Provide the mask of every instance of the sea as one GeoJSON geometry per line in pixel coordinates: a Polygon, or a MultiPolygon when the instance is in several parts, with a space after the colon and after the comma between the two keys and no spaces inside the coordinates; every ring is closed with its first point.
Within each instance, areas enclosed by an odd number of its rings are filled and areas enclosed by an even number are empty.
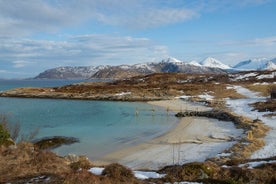
{"type": "MultiPolygon", "coordinates": [[[[39,130],[35,139],[39,139],[54,136],[76,137],[80,142],[69,145],[64,145],[52,150],[59,155],[64,156],[70,154],[84,155],[92,160],[96,160],[108,153],[139,144],[160,136],[176,126],[178,120],[172,112],[167,112],[165,108],[150,105],[146,103],[134,102],[120,102],[104,101],[82,100],[48,99],[22,98],[18,98],[0,97],[0,115],[5,116],[11,124],[19,123],[21,130],[21,135],[26,135],[35,130],[39,130]]],[[[81,82],[83,80],[35,80],[31,79],[27,80],[4,80],[0,79],[0,91],[21,87],[56,87],[81,82]]]]}

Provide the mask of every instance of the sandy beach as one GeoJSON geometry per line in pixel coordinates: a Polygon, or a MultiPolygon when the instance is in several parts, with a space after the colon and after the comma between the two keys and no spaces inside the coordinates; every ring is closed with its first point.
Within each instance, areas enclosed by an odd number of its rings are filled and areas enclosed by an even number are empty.
{"type": "MultiPolygon", "coordinates": [[[[243,131],[241,130],[237,130],[231,122],[218,121],[214,119],[202,118],[188,117],[186,118],[181,118],[177,126],[165,134],[161,136],[142,144],[117,151],[106,155],[98,161],[93,162],[98,165],[116,162],[134,169],[147,169],[154,170],[159,169],[167,165],[180,164],[196,161],[203,161],[207,158],[214,157],[235,143],[228,140],[233,137],[237,137],[241,135],[243,131]]],[[[176,112],[182,108],[182,110],[196,110],[201,111],[209,109],[201,104],[194,104],[178,99],[174,100],[170,100],[149,102],[150,104],[164,107],[176,112]]]]}

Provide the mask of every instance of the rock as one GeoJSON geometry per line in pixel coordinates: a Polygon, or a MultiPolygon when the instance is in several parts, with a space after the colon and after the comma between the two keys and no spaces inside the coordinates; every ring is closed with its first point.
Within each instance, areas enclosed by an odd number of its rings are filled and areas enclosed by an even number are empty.
{"type": "Polygon", "coordinates": [[[52,136],[54,137],[49,137],[43,138],[39,140],[37,140],[33,142],[36,147],[40,149],[53,149],[63,145],[67,145],[79,142],[79,139],[72,137],[56,136],[52,136]]]}

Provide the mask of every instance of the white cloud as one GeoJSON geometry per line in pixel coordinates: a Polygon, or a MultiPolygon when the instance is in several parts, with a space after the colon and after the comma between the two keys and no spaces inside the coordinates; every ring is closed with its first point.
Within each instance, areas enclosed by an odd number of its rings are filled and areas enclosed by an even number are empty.
{"type": "Polygon", "coordinates": [[[5,70],[12,70],[17,69],[21,71],[27,71],[24,73],[37,72],[42,72],[43,70],[59,66],[81,66],[107,64],[111,65],[122,64],[132,64],[142,62],[158,61],[168,56],[167,49],[165,46],[155,44],[150,40],[146,38],[124,37],[108,35],[81,35],[79,36],[64,37],[62,41],[55,41],[7,38],[0,37],[0,60],[1,60],[5,70]]]}
{"type": "Polygon", "coordinates": [[[145,28],[159,26],[186,21],[198,15],[197,13],[191,9],[183,7],[163,7],[161,2],[167,2],[154,0],[149,2],[145,0],[96,0],[92,1],[86,0],[62,0],[58,1],[26,0],[15,0],[11,1],[0,1],[0,35],[27,35],[41,31],[46,32],[54,32],[67,27],[76,26],[87,21],[99,22],[110,25],[122,26],[130,28],[145,28]]]}
{"type": "Polygon", "coordinates": [[[71,26],[75,27],[88,22],[99,22],[105,24],[119,26],[134,29],[143,29],[155,27],[184,22],[199,16],[204,12],[221,11],[228,9],[242,8],[248,6],[257,5],[268,2],[267,0],[248,0],[230,1],[212,0],[208,1],[204,0],[185,1],[173,0],[169,1],[165,0],[82,0],[14,0],[10,1],[6,0],[2,0],[0,3],[0,34],[2,35],[14,35],[12,36],[28,35],[42,31],[43,32],[55,32],[71,26]]]}
{"type": "Polygon", "coordinates": [[[33,63],[33,62],[26,61],[22,60],[18,60],[16,61],[12,61],[14,69],[15,68],[20,68],[25,67],[33,63]]]}
{"type": "Polygon", "coordinates": [[[276,36],[271,36],[273,37],[268,37],[258,38],[243,40],[237,40],[225,41],[218,43],[218,45],[225,46],[271,46],[275,45],[276,47],[276,36]]]}

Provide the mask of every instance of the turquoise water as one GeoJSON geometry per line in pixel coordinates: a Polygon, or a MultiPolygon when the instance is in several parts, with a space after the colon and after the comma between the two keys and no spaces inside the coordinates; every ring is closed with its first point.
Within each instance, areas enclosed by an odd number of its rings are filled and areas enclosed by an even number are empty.
{"type": "MultiPolygon", "coordinates": [[[[118,102],[96,101],[72,100],[42,99],[6,98],[0,98],[0,114],[4,114],[8,116],[9,120],[14,123],[19,122],[23,132],[27,132],[39,128],[38,138],[50,136],[71,136],[79,139],[81,143],[77,143],[60,147],[54,150],[57,154],[64,155],[71,153],[83,155],[87,155],[91,159],[96,159],[108,153],[131,145],[135,145],[161,135],[176,125],[177,120],[172,114],[168,114],[163,108],[154,107],[155,111],[153,114],[151,105],[144,103],[118,102]],[[137,108],[139,112],[139,115],[134,114],[137,108]]],[[[62,85],[59,80],[54,86],[62,85]]],[[[36,84],[31,84],[30,80],[28,86],[35,86],[36,84]]],[[[38,84],[43,87],[43,81],[38,84]]],[[[21,85],[25,85],[24,80],[21,85]]]]}

